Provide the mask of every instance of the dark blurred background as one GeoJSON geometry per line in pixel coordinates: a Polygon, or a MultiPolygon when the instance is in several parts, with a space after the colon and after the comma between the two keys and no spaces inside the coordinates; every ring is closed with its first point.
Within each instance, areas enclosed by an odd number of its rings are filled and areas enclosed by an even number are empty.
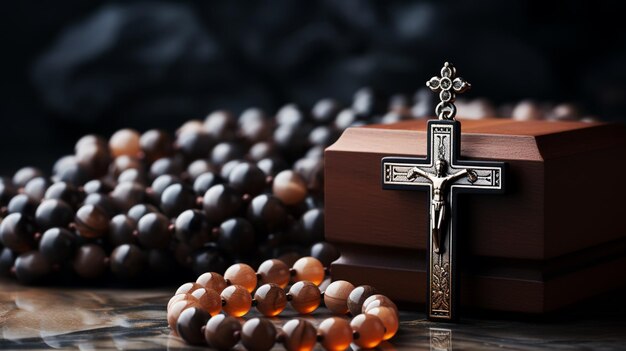
{"type": "Polygon", "coordinates": [[[271,113],[286,102],[295,102],[308,109],[319,98],[332,97],[349,104],[356,89],[369,85],[384,95],[399,93],[413,94],[430,77],[436,74],[445,60],[451,60],[475,87],[469,97],[485,97],[496,104],[511,103],[524,99],[575,103],[587,114],[606,120],[623,121],[626,114],[626,30],[619,3],[604,1],[463,1],[286,1],[171,1],[147,2],[83,0],[59,1],[5,1],[0,12],[3,49],[0,58],[0,172],[8,176],[21,166],[36,165],[48,171],[56,158],[72,152],[74,142],[82,135],[93,132],[107,136],[120,127],[174,129],[187,119],[201,118],[214,109],[225,108],[237,113],[246,107],[259,106],[271,113]]]}

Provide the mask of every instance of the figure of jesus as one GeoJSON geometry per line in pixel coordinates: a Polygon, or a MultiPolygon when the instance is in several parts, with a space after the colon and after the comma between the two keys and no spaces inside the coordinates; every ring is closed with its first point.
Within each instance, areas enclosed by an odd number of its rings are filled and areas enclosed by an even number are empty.
{"type": "Polygon", "coordinates": [[[412,180],[420,176],[429,180],[432,185],[431,204],[431,234],[435,253],[440,253],[441,247],[441,233],[444,222],[446,218],[446,201],[448,188],[449,184],[453,183],[457,180],[467,176],[469,181],[473,184],[478,178],[476,172],[471,169],[463,169],[454,174],[446,175],[447,161],[440,159],[435,162],[435,174],[428,173],[417,167],[411,168],[407,173],[407,179],[412,180]]]}

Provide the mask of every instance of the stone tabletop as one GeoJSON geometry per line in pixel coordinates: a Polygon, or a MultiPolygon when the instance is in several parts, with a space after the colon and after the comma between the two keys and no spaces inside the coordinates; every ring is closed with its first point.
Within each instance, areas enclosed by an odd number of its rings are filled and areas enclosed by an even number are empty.
{"type": "MultiPolygon", "coordinates": [[[[171,336],[166,321],[166,303],[176,288],[140,289],[70,288],[24,287],[10,281],[0,280],[0,350],[76,349],[81,350],[172,350],[199,349],[185,345],[178,337],[171,336]]],[[[382,350],[520,350],[611,350],[626,349],[626,302],[623,293],[615,293],[586,306],[580,306],[549,317],[474,315],[463,318],[459,324],[436,324],[425,321],[423,314],[405,311],[401,312],[401,327],[396,337],[380,346],[382,350]]],[[[315,324],[328,315],[328,311],[323,307],[308,317],[315,324]]],[[[288,308],[275,322],[278,326],[297,314],[288,308]]]]}

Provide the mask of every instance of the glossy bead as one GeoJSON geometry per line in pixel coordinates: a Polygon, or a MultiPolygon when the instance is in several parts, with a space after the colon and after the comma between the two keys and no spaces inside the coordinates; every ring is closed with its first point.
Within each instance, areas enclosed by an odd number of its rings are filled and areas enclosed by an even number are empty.
{"type": "Polygon", "coordinates": [[[385,332],[383,340],[388,340],[393,337],[396,333],[399,327],[399,323],[397,311],[390,307],[375,307],[368,310],[365,314],[369,315],[376,316],[381,320],[385,328],[385,332]]]}
{"type": "Polygon", "coordinates": [[[41,201],[44,197],[49,184],[48,178],[43,177],[36,177],[27,183],[24,188],[23,193],[29,196],[37,201],[41,201]]]}
{"type": "Polygon", "coordinates": [[[197,278],[196,283],[207,289],[215,290],[217,293],[221,293],[225,289],[227,285],[225,280],[223,276],[217,273],[213,272],[208,272],[201,275],[197,278]]]}
{"type": "Polygon", "coordinates": [[[110,261],[110,267],[112,272],[117,276],[121,278],[128,279],[138,277],[143,271],[146,265],[146,254],[138,247],[131,244],[126,244],[116,247],[111,254],[110,261]]]}
{"type": "Polygon", "coordinates": [[[214,223],[219,223],[223,221],[227,218],[237,214],[241,208],[243,203],[240,195],[236,190],[229,186],[223,184],[219,184],[210,188],[205,194],[203,198],[203,208],[209,220],[214,223]]]}
{"type": "MultiPolygon", "coordinates": [[[[309,156],[300,159],[294,163],[293,168],[303,179],[308,189],[315,192],[323,192],[324,176],[324,166],[323,155],[319,157],[309,156]]],[[[314,149],[311,153],[314,153],[314,149]]]]}
{"type": "Polygon", "coordinates": [[[219,232],[217,241],[220,248],[225,252],[234,256],[243,255],[251,252],[255,246],[255,232],[253,227],[246,219],[240,218],[232,218],[222,222],[219,228],[219,232]]]}
{"type": "Polygon", "coordinates": [[[242,148],[238,143],[227,142],[223,142],[216,145],[211,152],[210,160],[214,165],[221,166],[225,164],[229,161],[243,158],[245,153],[242,148]]]}
{"type": "Polygon", "coordinates": [[[276,116],[276,123],[283,125],[298,125],[304,123],[305,117],[303,113],[296,104],[291,103],[283,106],[277,111],[276,116]]]}
{"type": "Polygon", "coordinates": [[[140,147],[140,136],[138,132],[134,130],[130,129],[121,129],[112,135],[109,140],[109,147],[113,156],[115,157],[123,155],[132,156],[137,156],[141,150],[140,147]]]}
{"type": "Polygon", "coordinates": [[[159,212],[159,209],[154,206],[150,204],[142,203],[143,204],[138,204],[131,207],[127,212],[127,216],[131,219],[136,223],[145,215],[149,213],[154,213],[159,212]]]}
{"type": "Polygon", "coordinates": [[[124,171],[120,173],[121,174],[117,177],[117,181],[118,183],[127,182],[135,182],[141,184],[146,184],[147,179],[146,175],[144,171],[139,169],[128,169],[124,171]]]}
{"type": "Polygon", "coordinates": [[[107,265],[107,256],[101,246],[94,244],[87,244],[78,248],[73,263],[74,270],[78,276],[88,279],[93,279],[99,277],[105,272],[107,265]]]}
{"type": "Polygon", "coordinates": [[[168,156],[172,153],[172,140],[169,134],[163,130],[152,129],[143,133],[140,138],[139,144],[145,158],[149,163],[157,159],[168,156]]]}
{"type": "Polygon", "coordinates": [[[210,224],[203,211],[188,209],[180,214],[175,221],[175,235],[178,240],[188,245],[193,249],[198,249],[200,248],[211,239],[211,231],[210,224]]]}
{"type": "Polygon", "coordinates": [[[348,348],[353,340],[353,332],[349,322],[345,319],[338,317],[331,317],[322,321],[318,327],[318,332],[322,338],[321,343],[325,350],[330,351],[342,351],[348,348]]]}
{"type": "Polygon", "coordinates": [[[39,282],[44,279],[47,274],[51,271],[51,264],[39,251],[29,251],[31,252],[24,253],[18,256],[15,262],[15,275],[20,282],[24,284],[31,284],[39,282]]]}
{"type": "Polygon", "coordinates": [[[367,313],[368,310],[377,307],[389,307],[393,309],[398,313],[398,309],[394,302],[387,297],[383,295],[379,294],[374,294],[376,295],[372,295],[365,300],[362,305],[362,313],[367,313]]]}
{"type": "Polygon", "coordinates": [[[318,101],[312,108],[311,115],[317,123],[322,123],[327,124],[333,120],[336,116],[340,110],[340,105],[336,100],[327,98],[318,101]]]}
{"type": "Polygon", "coordinates": [[[167,306],[167,310],[169,313],[169,309],[170,311],[172,305],[177,302],[180,301],[188,299],[191,299],[191,296],[189,294],[185,293],[180,293],[182,294],[176,294],[169,299],[167,306]]]}
{"type": "Polygon", "coordinates": [[[169,219],[162,214],[157,212],[158,213],[148,213],[141,218],[137,224],[138,240],[141,245],[148,248],[167,248],[170,242],[171,234],[169,227],[170,223],[169,219]]]}
{"type": "Polygon", "coordinates": [[[254,298],[257,304],[256,307],[260,313],[267,317],[272,317],[276,316],[282,312],[286,306],[287,302],[286,292],[278,285],[269,283],[271,284],[265,284],[259,287],[254,294],[254,298]]]}
{"type": "Polygon", "coordinates": [[[312,312],[317,309],[321,301],[321,294],[319,288],[314,284],[308,281],[299,281],[292,285],[288,294],[288,298],[292,307],[300,314],[307,314],[312,312]]]}
{"type": "Polygon", "coordinates": [[[230,140],[234,139],[237,126],[237,122],[234,116],[228,111],[220,110],[213,112],[206,117],[203,125],[204,129],[213,139],[218,140],[230,140]]]}
{"type": "Polygon", "coordinates": [[[160,206],[164,214],[170,217],[175,217],[187,209],[194,207],[196,202],[196,196],[191,189],[181,184],[173,184],[165,189],[161,196],[160,206]]]}
{"type": "Polygon", "coordinates": [[[324,239],[324,211],[321,209],[315,208],[304,213],[298,222],[297,227],[297,241],[303,245],[311,245],[316,242],[323,241],[324,239]]]}
{"type": "Polygon", "coordinates": [[[229,175],[228,181],[231,187],[243,194],[247,194],[251,196],[255,196],[261,193],[266,186],[266,176],[264,172],[255,165],[247,162],[242,162],[233,168],[229,175]]]}
{"type": "Polygon", "coordinates": [[[199,288],[191,292],[190,295],[197,299],[201,307],[212,316],[219,314],[222,308],[222,302],[221,297],[219,293],[212,289],[199,288]]]}
{"type": "Polygon", "coordinates": [[[75,186],[80,186],[89,180],[89,172],[86,167],[81,164],[76,159],[71,162],[69,162],[61,169],[53,175],[52,179],[55,181],[59,181],[66,182],[75,186]]]}
{"type": "Polygon", "coordinates": [[[16,254],[8,248],[4,247],[1,251],[0,249],[0,276],[9,276],[11,272],[11,268],[15,265],[14,264],[16,258],[16,254]]]}
{"type": "Polygon", "coordinates": [[[195,274],[201,274],[208,271],[225,271],[230,263],[224,258],[223,254],[219,251],[214,243],[209,243],[199,250],[192,253],[192,258],[191,267],[195,274]]]}
{"type": "Polygon", "coordinates": [[[118,212],[112,199],[107,194],[99,193],[92,193],[87,196],[84,201],[82,205],[91,205],[96,206],[100,208],[105,212],[107,216],[111,216],[118,212]]]}
{"type": "Polygon", "coordinates": [[[106,212],[100,207],[92,205],[84,205],[76,212],[75,221],[76,228],[79,235],[85,238],[98,238],[103,236],[109,230],[109,222],[110,220],[106,212]]]}
{"type": "Polygon", "coordinates": [[[98,179],[94,179],[84,184],[83,189],[86,194],[102,193],[106,193],[110,192],[113,188],[112,187],[108,182],[98,179]]]}
{"type": "Polygon", "coordinates": [[[355,288],[351,292],[348,297],[347,304],[349,310],[352,316],[356,316],[362,313],[363,309],[362,309],[364,301],[371,296],[376,294],[376,290],[372,287],[368,285],[362,285],[355,288]]]}
{"type": "Polygon", "coordinates": [[[544,115],[539,106],[531,101],[520,101],[515,107],[512,112],[512,116],[511,117],[515,120],[523,121],[536,120],[540,120],[544,118],[544,115]]]}
{"type": "Polygon", "coordinates": [[[374,348],[382,342],[385,335],[385,326],[379,317],[373,315],[359,314],[351,320],[350,324],[355,334],[355,338],[354,343],[358,346],[365,349],[374,348]]]}
{"type": "Polygon", "coordinates": [[[181,156],[175,157],[164,157],[159,159],[155,161],[150,165],[149,174],[150,178],[156,178],[163,175],[173,175],[182,173],[184,166],[184,161],[181,156]]]}
{"type": "Polygon", "coordinates": [[[188,282],[188,283],[183,284],[176,290],[175,295],[182,294],[189,294],[196,290],[204,287],[200,284],[192,282],[188,282]]]}
{"type": "Polygon", "coordinates": [[[149,189],[146,189],[150,196],[154,201],[156,203],[160,202],[161,197],[164,191],[171,185],[176,184],[180,184],[181,180],[177,176],[169,174],[164,174],[155,178],[151,185],[149,189]]]}
{"type": "Polygon", "coordinates": [[[132,182],[124,182],[117,185],[111,193],[110,196],[115,204],[120,210],[124,212],[128,211],[131,207],[137,204],[144,202],[145,196],[145,187],[138,183],[132,182]]]}
{"type": "Polygon", "coordinates": [[[185,309],[193,307],[199,307],[199,302],[195,299],[183,299],[183,300],[173,303],[170,307],[167,312],[167,317],[168,325],[174,330],[176,330],[177,322],[181,314],[185,309]]]}
{"type": "Polygon", "coordinates": [[[283,262],[277,259],[270,259],[263,262],[258,268],[257,272],[259,276],[259,284],[265,284],[272,283],[284,288],[287,286],[290,280],[290,274],[289,267],[283,262]]]}
{"type": "Polygon", "coordinates": [[[204,172],[196,177],[193,184],[193,190],[195,194],[199,196],[203,196],[209,189],[218,183],[218,178],[216,174],[212,172],[204,172]]]}
{"type": "Polygon", "coordinates": [[[335,314],[339,314],[341,315],[346,314],[349,310],[347,304],[347,300],[350,293],[354,290],[354,286],[350,283],[346,281],[342,280],[338,280],[331,283],[326,289],[324,293],[324,301],[326,306],[329,310],[335,314]]]}
{"type": "Polygon", "coordinates": [[[120,174],[126,170],[131,169],[139,169],[143,167],[140,161],[137,157],[134,157],[123,155],[115,158],[109,167],[109,174],[115,178],[117,178],[120,174]]]}
{"type": "Polygon", "coordinates": [[[275,342],[277,332],[272,322],[264,318],[254,318],[245,322],[242,327],[241,334],[241,342],[246,349],[250,351],[269,351],[273,346],[275,342]]]}
{"type": "Polygon", "coordinates": [[[279,173],[275,176],[272,189],[274,195],[287,205],[294,205],[303,201],[307,194],[307,187],[303,178],[295,172],[290,170],[286,170],[279,173]]]}
{"type": "Polygon", "coordinates": [[[249,291],[244,287],[237,285],[231,285],[222,290],[221,296],[224,301],[222,308],[225,313],[231,316],[236,317],[240,317],[248,313],[251,307],[252,302],[252,298],[249,291]]]}
{"type": "Polygon", "coordinates": [[[36,248],[36,243],[34,237],[35,230],[33,221],[25,215],[18,213],[13,213],[5,217],[0,223],[0,240],[4,246],[17,253],[24,253],[36,248]]]}
{"type": "Polygon", "coordinates": [[[319,126],[310,131],[308,140],[311,145],[317,145],[321,146],[326,147],[334,143],[338,138],[340,134],[334,127],[324,126],[319,126]]]}
{"type": "Polygon", "coordinates": [[[356,113],[351,109],[343,109],[336,117],[334,123],[337,128],[341,130],[343,130],[351,126],[357,119],[356,113]]]}
{"type": "Polygon", "coordinates": [[[211,317],[209,313],[200,307],[190,307],[183,310],[177,319],[176,330],[178,335],[189,344],[194,345],[201,345],[205,343],[204,333],[202,329],[211,317]]]}
{"type": "Polygon", "coordinates": [[[257,276],[255,271],[248,264],[238,263],[240,264],[235,264],[229,267],[224,274],[224,278],[232,284],[241,286],[245,288],[250,292],[254,291],[257,286],[257,276]]]}
{"type": "Polygon", "coordinates": [[[202,121],[195,119],[194,120],[190,120],[186,121],[183,125],[176,130],[176,136],[179,136],[186,133],[202,132],[204,130],[202,121]]]}
{"type": "Polygon", "coordinates": [[[299,318],[290,320],[282,326],[283,336],[283,340],[282,342],[287,351],[312,351],[317,342],[317,330],[309,321],[299,318]]]}
{"type": "Polygon", "coordinates": [[[173,276],[177,272],[177,268],[176,261],[173,254],[170,250],[166,249],[156,249],[148,249],[146,254],[147,258],[147,271],[151,276],[156,277],[169,277],[173,276]]]}
{"type": "Polygon", "coordinates": [[[68,230],[63,228],[52,228],[44,232],[39,243],[39,250],[48,261],[54,263],[63,263],[73,255],[76,247],[76,236],[68,230]]]}
{"type": "Polygon", "coordinates": [[[31,180],[35,178],[43,175],[43,172],[37,168],[33,167],[24,167],[16,171],[12,179],[13,185],[18,188],[23,187],[31,180]]]}
{"type": "Polygon", "coordinates": [[[236,318],[221,314],[218,314],[210,319],[207,323],[204,332],[205,339],[209,346],[221,350],[229,350],[235,346],[239,341],[242,327],[240,322],[236,318]]]}
{"type": "Polygon", "coordinates": [[[239,131],[241,136],[251,143],[255,143],[260,141],[269,139],[272,135],[272,129],[273,123],[269,120],[262,117],[255,120],[250,120],[246,122],[240,122],[239,131]]]}
{"type": "Polygon", "coordinates": [[[45,230],[54,227],[67,227],[74,218],[74,212],[70,206],[63,201],[55,199],[49,199],[41,202],[41,203],[37,208],[35,215],[35,220],[40,230],[45,230]]]}
{"type": "Polygon", "coordinates": [[[279,173],[289,168],[289,165],[283,159],[276,157],[268,157],[260,159],[257,163],[257,166],[264,172],[266,176],[271,177],[275,177],[279,173]]]}
{"type": "Polygon", "coordinates": [[[340,256],[339,252],[335,246],[329,243],[325,242],[319,242],[310,247],[310,256],[317,258],[321,262],[324,267],[330,267],[331,263],[339,258],[340,256]]]}
{"type": "Polygon", "coordinates": [[[203,174],[215,171],[215,167],[212,166],[208,160],[204,159],[199,159],[190,163],[187,167],[186,171],[190,180],[193,182],[197,179],[197,177],[203,174]]]}
{"type": "Polygon", "coordinates": [[[325,274],[324,268],[320,261],[315,258],[311,257],[304,257],[299,259],[294,263],[292,267],[295,272],[294,279],[296,281],[309,281],[316,285],[318,285],[323,281],[325,274]]]}
{"type": "Polygon", "coordinates": [[[110,220],[109,227],[108,240],[112,245],[117,246],[124,244],[130,244],[134,242],[134,237],[133,233],[136,229],[136,225],[135,221],[128,216],[123,214],[119,214],[110,220]]]}
{"type": "Polygon", "coordinates": [[[247,219],[254,225],[256,232],[267,233],[272,233],[284,229],[287,224],[287,212],[281,201],[276,197],[269,194],[262,194],[253,198],[247,210],[247,219]]]}
{"type": "Polygon", "coordinates": [[[195,131],[183,133],[177,136],[176,143],[177,149],[184,155],[185,159],[189,161],[205,157],[209,153],[214,142],[212,137],[203,130],[199,131],[195,131]]]}

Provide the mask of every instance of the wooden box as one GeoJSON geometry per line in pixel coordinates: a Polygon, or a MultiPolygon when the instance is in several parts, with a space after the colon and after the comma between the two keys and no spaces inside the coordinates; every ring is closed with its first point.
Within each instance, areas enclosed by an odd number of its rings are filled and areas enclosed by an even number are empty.
{"type": "MultiPolygon", "coordinates": [[[[461,159],[501,161],[508,163],[506,192],[502,195],[463,195],[458,208],[461,282],[461,307],[528,313],[541,313],[557,309],[626,284],[626,128],[620,125],[599,123],[530,121],[521,122],[504,119],[462,120],[461,159]]],[[[342,256],[332,265],[333,278],[349,280],[355,284],[370,284],[401,303],[424,304],[426,288],[426,254],[428,219],[427,192],[383,190],[381,184],[381,158],[387,156],[426,156],[426,121],[410,121],[395,124],[348,128],[339,140],[325,151],[325,175],[326,239],[339,247],[342,256]]]]}

